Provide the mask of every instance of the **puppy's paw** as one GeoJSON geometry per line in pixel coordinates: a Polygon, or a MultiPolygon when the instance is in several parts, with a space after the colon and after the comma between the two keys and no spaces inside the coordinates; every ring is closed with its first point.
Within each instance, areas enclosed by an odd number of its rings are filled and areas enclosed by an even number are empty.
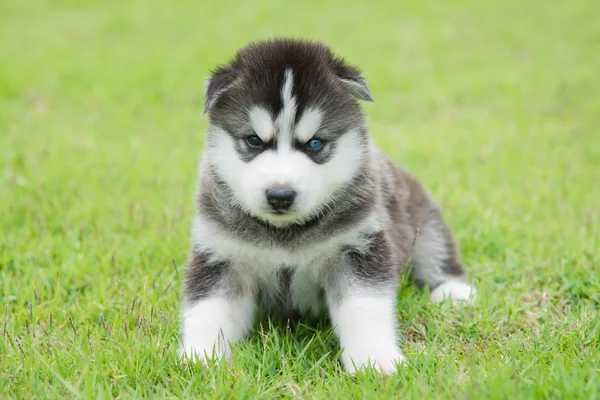
{"type": "Polygon", "coordinates": [[[345,348],[342,355],[342,362],[345,368],[349,373],[354,375],[358,371],[370,367],[374,368],[383,375],[390,375],[396,373],[399,366],[405,366],[405,358],[399,348],[395,345],[387,347],[369,345],[365,345],[358,348],[345,348]]]}
{"type": "Polygon", "coordinates": [[[460,280],[449,280],[442,283],[433,290],[430,295],[432,301],[438,303],[449,299],[456,305],[473,303],[475,301],[476,291],[474,287],[460,280]]]}
{"type": "Polygon", "coordinates": [[[201,337],[187,338],[179,350],[181,358],[186,361],[190,361],[194,362],[199,361],[205,364],[209,361],[229,358],[231,355],[231,348],[229,344],[221,334],[217,339],[206,337],[205,338],[201,337]]]}
{"type": "Polygon", "coordinates": [[[186,305],[183,311],[180,354],[188,360],[199,360],[205,363],[210,360],[227,358],[231,356],[231,343],[242,339],[252,326],[254,305],[251,297],[246,296],[232,299],[216,297],[201,300],[192,305],[186,305]]]}

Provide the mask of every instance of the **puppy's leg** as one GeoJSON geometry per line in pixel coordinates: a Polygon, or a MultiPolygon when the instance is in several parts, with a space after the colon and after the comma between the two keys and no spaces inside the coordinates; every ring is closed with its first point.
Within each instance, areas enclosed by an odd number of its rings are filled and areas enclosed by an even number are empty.
{"type": "Polygon", "coordinates": [[[367,366],[372,366],[384,374],[396,373],[398,364],[402,364],[404,359],[397,342],[397,332],[396,301],[398,278],[397,267],[390,264],[390,250],[382,233],[377,233],[370,238],[370,244],[363,248],[352,249],[343,256],[342,268],[332,273],[326,288],[327,301],[332,322],[343,349],[342,362],[348,372],[353,373],[367,366]]]}
{"type": "Polygon", "coordinates": [[[213,262],[206,255],[199,253],[194,253],[188,266],[185,294],[186,299],[182,315],[182,345],[181,352],[192,358],[196,354],[203,362],[208,359],[228,357],[231,353],[230,343],[244,338],[252,327],[255,306],[253,297],[249,291],[242,290],[242,285],[228,262],[213,262]]]}
{"type": "Polygon", "coordinates": [[[432,209],[423,221],[416,238],[411,259],[412,275],[418,282],[431,287],[431,299],[435,302],[441,302],[450,298],[454,303],[469,302],[474,301],[476,292],[472,286],[467,283],[464,269],[458,258],[458,253],[451,232],[443,220],[440,213],[437,209],[432,209]]]}

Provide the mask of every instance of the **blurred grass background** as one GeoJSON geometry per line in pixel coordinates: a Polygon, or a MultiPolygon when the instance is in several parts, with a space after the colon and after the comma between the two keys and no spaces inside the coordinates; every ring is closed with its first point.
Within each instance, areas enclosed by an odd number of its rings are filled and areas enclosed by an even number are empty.
{"type": "Polygon", "coordinates": [[[336,397],[595,398],[599,397],[600,280],[599,276],[600,168],[600,5],[590,0],[555,3],[540,1],[395,1],[213,2],[3,0],[0,4],[0,325],[0,393],[9,398],[60,397],[301,397],[305,398],[336,397]],[[419,177],[443,206],[481,296],[477,306],[462,311],[433,305],[408,284],[399,297],[400,326],[410,367],[385,380],[368,373],[352,379],[337,363],[338,344],[327,327],[262,328],[237,350],[231,363],[207,368],[178,365],[176,359],[180,280],[189,245],[188,233],[193,211],[195,172],[207,122],[202,116],[203,84],[208,72],[248,41],[284,35],[322,40],[365,72],[376,104],[365,106],[372,135],[388,155],[419,177]]]}

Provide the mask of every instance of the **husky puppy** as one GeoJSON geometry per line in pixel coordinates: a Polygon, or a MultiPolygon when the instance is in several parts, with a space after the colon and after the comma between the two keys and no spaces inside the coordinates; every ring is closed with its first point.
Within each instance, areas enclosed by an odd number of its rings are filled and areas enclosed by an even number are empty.
{"type": "Polygon", "coordinates": [[[216,69],[207,81],[205,111],[209,116],[208,136],[199,168],[197,210],[192,230],[193,246],[187,268],[182,316],[182,353],[203,360],[230,356],[230,343],[244,338],[252,328],[256,314],[272,316],[314,315],[327,312],[343,347],[342,364],[351,373],[369,365],[386,374],[395,372],[404,358],[398,346],[396,304],[400,274],[407,270],[418,284],[429,286],[432,300],[472,301],[475,290],[467,283],[453,238],[437,207],[415,178],[397,167],[381,153],[368,134],[364,115],[357,100],[373,102],[362,73],[336,56],[324,44],[284,39],[249,44],[241,49],[230,63],[216,69]]]}

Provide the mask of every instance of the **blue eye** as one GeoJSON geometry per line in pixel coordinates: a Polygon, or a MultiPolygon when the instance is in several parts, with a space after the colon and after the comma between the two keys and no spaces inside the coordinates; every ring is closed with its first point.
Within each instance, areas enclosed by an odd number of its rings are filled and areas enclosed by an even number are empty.
{"type": "Polygon", "coordinates": [[[318,150],[322,148],[324,144],[324,142],[320,139],[311,139],[306,143],[306,147],[310,150],[318,150]]]}
{"type": "Polygon", "coordinates": [[[256,135],[253,135],[246,138],[246,141],[249,146],[253,148],[258,148],[262,147],[263,143],[261,139],[256,135]]]}

